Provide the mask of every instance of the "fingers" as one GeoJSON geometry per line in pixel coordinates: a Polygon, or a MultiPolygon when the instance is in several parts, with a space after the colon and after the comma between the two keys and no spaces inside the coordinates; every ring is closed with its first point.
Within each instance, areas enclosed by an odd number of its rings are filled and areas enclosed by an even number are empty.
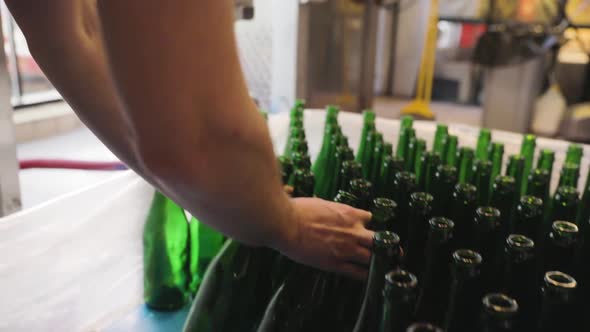
{"type": "Polygon", "coordinates": [[[372,214],[369,212],[364,210],[358,209],[354,209],[355,215],[356,217],[360,219],[360,221],[364,224],[368,223],[371,219],[372,218],[372,214]]]}
{"type": "Polygon", "coordinates": [[[364,247],[370,249],[372,248],[373,242],[374,232],[363,228],[361,229],[360,229],[356,235],[357,237],[357,242],[359,245],[364,247]]]}
{"type": "Polygon", "coordinates": [[[355,279],[362,281],[366,280],[368,275],[368,271],[366,268],[356,265],[352,263],[343,263],[337,266],[338,272],[342,273],[349,276],[355,279]]]}
{"type": "Polygon", "coordinates": [[[349,259],[351,263],[355,263],[364,266],[368,266],[370,261],[371,256],[371,252],[368,248],[360,246],[357,246],[352,250],[351,255],[349,259]]]}

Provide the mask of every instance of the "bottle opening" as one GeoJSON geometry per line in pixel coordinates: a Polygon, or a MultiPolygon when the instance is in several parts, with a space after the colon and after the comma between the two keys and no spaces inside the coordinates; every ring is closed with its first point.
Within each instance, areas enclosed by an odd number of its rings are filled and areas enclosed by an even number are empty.
{"type": "Polygon", "coordinates": [[[431,204],[434,199],[433,196],[427,193],[423,192],[416,192],[411,195],[411,200],[412,204],[422,206],[426,206],[431,204]]]}
{"type": "Polygon", "coordinates": [[[530,249],[534,248],[534,241],[531,239],[523,235],[517,234],[512,234],[508,236],[507,241],[508,246],[515,248],[530,249]]]}
{"type": "Polygon", "coordinates": [[[544,279],[546,285],[550,287],[561,289],[573,289],[577,287],[577,282],[574,278],[569,275],[562,272],[556,271],[550,271],[545,274],[544,279]]]}
{"type": "Polygon", "coordinates": [[[429,223],[431,228],[439,230],[452,230],[454,227],[454,222],[451,220],[447,218],[441,217],[434,217],[430,219],[429,223]]]}
{"type": "Polygon", "coordinates": [[[552,225],[552,227],[553,231],[561,235],[565,236],[572,235],[576,235],[579,231],[578,227],[576,224],[566,221],[554,221],[552,225]]]}
{"type": "Polygon", "coordinates": [[[576,188],[569,186],[560,186],[557,190],[557,191],[556,195],[560,197],[561,197],[562,200],[569,201],[574,201],[578,199],[578,193],[576,188]]]}
{"type": "Polygon", "coordinates": [[[408,327],[407,332],[442,332],[444,331],[440,328],[434,325],[427,323],[415,323],[408,327]]]}
{"type": "Polygon", "coordinates": [[[517,312],[519,307],[517,301],[510,297],[506,295],[499,293],[492,293],[494,294],[489,294],[484,297],[482,302],[483,302],[484,307],[488,312],[497,313],[509,314],[517,312]]]}
{"type": "Polygon", "coordinates": [[[411,273],[407,271],[403,270],[397,270],[387,273],[386,277],[385,277],[387,284],[393,286],[397,288],[408,289],[414,289],[417,285],[417,278],[411,273]]]}
{"type": "Polygon", "coordinates": [[[414,183],[416,180],[416,176],[412,173],[405,171],[401,172],[398,172],[396,175],[396,179],[400,182],[407,183],[409,182],[414,183]]]}
{"type": "Polygon", "coordinates": [[[500,210],[496,208],[492,207],[478,207],[476,211],[477,216],[484,219],[495,219],[500,218],[501,214],[500,210]]]}
{"type": "Polygon", "coordinates": [[[376,198],[373,203],[375,208],[378,209],[384,209],[388,210],[390,209],[394,209],[398,206],[397,205],[393,200],[385,198],[376,198]]]}
{"type": "Polygon", "coordinates": [[[474,251],[467,249],[462,249],[455,251],[453,254],[453,260],[457,263],[461,265],[469,266],[478,265],[482,263],[482,258],[480,254],[474,251]]]}
{"type": "Polygon", "coordinates": [[[400,240],[399,236],[395,233],[387,231],[383,231],[381,232],[376,232],[373,239],[375,245],[380,247],[384,246],[388,246],[395,245],[399,244],[400,240]]]}
{"type": "Polygon", "coordinates": [[[543,202],[540,198],[532,196],[523,196],[520,200],[520,204],[524,206],[531,207],[535,207],[542,208],[543,204],[543,202]]]}

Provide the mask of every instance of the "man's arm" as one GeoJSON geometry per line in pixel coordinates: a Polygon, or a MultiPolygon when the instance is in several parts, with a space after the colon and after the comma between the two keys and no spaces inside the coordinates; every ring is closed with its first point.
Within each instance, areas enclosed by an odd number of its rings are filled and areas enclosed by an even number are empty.
{"type": "Polygon", "coordinates": [[[96,0],[64,0],[46,1],[24,0],[5,0],[6,4],[26,37],[31,53],[49,79],[81,119],[111,150],[121,160],[140,174],[144,173],[135,152],[131,127],[126,124],[107,66],[106,57],[102,43],[101,29],[96,9],[96,0]]]}

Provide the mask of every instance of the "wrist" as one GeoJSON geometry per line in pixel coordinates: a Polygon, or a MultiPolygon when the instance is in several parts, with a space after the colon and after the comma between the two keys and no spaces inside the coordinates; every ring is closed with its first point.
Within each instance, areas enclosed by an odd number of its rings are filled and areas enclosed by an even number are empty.
{"type": "Polygon", "coordinates": [[[293,243],[296,243],[299,236],[299,215],[295,203],[296,199],[287,198],[285,194],[285,200],[284,207],[279,215],[281,216],[275,222],[277,226],[273,235],[270,236],[266,245],[282,253],[289,252],[289,248],[293,246],[293,243]]]}

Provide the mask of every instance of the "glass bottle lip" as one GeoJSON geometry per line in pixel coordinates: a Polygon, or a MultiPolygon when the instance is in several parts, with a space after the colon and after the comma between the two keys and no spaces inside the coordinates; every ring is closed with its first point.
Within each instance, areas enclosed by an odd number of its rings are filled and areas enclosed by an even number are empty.
{"type": "Polygon", "coordinates": [[[403,172],[398,172],[395,177],[396,181],[400,183],[404,183],[406,184],[410,183],[411,184],[415,184],[416,180],[416,178],[415,174],[405,171],[401,171],[403,172]]]}
{"type": "Polygon", "coordinates": [[[387,247],[392,247],[400,244],[400,240],[399,236],[395,233],[388,231],[381,231],[379,232],[375,232],[374,236],[373,237],[373,243],[376,247],[380,248],[387,247]]]}
{"type": "Polygon", "coordinates": [[[556,195],[556,199],[562,199],[569,202],[576,201],[579,199],[578,194],[578,192],[576,188],[571,186],[561,186],[557,188],[556,195]]]}
{"type": "Polygon", "coordinates": [[[432,195],[428,193],[424,192],[414,192],[416,193],[412,193],[410,197],[411,197],[410,204],[415,207],[427,207],[431,205],[434,199],[432,195]]]}
{"type": "Polygon", "coordinates": [[[543,206],[543,199],[533,196],[524,196],[520,198],[519,203],[517,207],[517,211],[526,217],[533,217],[542,214],[543,206]]]}
{"type": "Polygon", "coordinates": [[[356,206],[358,201],[358,197],[355,195],[349,192],[343,190],[339,190],[334,200],[336,202],[352,206],[356,206]]]}
{"type": "Polygon", "coordinates": [[[514,190],[516,182],[515,178],[511,176],[503,175],[498,175],[494,181],[494,187],[504,191],[507,190],[514,190]]]}
{"type": "Polygon", "coordinates": [[[474,163],[474,169],[476,169],[481,172],[483,171],[490,172],[491,172],[493,165],[493,163],[489,160],[476,160],[474,163]]]}
{"type": "Polygon", "coordinates": [[[530,179],[534,181],[539,181],[541,180],[546,181],[549,179],[550,175],[548,171],[546,169],[536,168],[530,173],[529,178],[530,179]]]}
{"type": "Polygon", "coordinates": [[[471,202],[476,200],[477,196],[477,189],[474,185],[467,183],[460,183],[455,186],[455,189],[453,193],[453,196],[457,197],[461,200],[467,202],[471,202]]]}
{"type": "Polygon", "coordinates": [[[363,111],[363,118],[365,122],[370,121],[375,121],[376,117],[376,113],[373,111],[368,109],[363,111]]]}
{"type": "Polygon", "coordinates": [[[551,237],[560,242],[564,242],[565,244],[569,244],[575,241],[579,233],[579,229],[577,225],[571,222],[558,220],[552,223],[552,228],[551,237]]]}
{"type": "Polygon", "coordinates": [[[412,290],[416,288],[418,283],[416,276],[408,271],[399,269],[392,271],[388,272],[385,276],[386,286],[386,290],[391,291],[398,290],[402,291],[407,290],[412,290]]]}
{"type": "Polygon", "coordinates": [[[396,202],[390,199],[381,197],[380,197],[373,199],[373,206],[375,210],[395,210],[397,206],[396,202]]]}
{"type": "Polygon", "coordinates": [[[372,189],[372,183],[365,179],[359,178],[355,179],[352,179],[349,184],[350,186],[350,190],[354,195],[359,196],[360,193],[365,194],[369,193],[372,189]]]}
{"type": "Polygon", "coordinates": [[[420,323],[415,323],[409,326],[407,330],[407,332],[443,332],[442,328],[439,327],[425,322],[418,322],[420,323]]]}
{"type": "Polygon", "coordinates": [[[501,211],[496,208],[489,206],[481,206],[483,207],[478,207],[476,210],[476,215],[479,219],[484,220],[495,220],[501,217],[501,211]]]}
{"type": "Polygon", "coordinates": [[[452,165],[442,164],[437,167],[437,172],[436,170],[435,176],[439,178],[441,177],[449,179],[450,178],[455,179],[455,182],[457,177],[458,171],[456,167],[452,165]]]}
{"type": "Polygon", "coordinates": [[[453,221],[447,218],[443,217],[434,217],[429,220],[429,224],[431,236],[438,238],[438,241],[445,241],[451,238],[453,231],[455,226],[453,221]]]}
{"type": "Polygon", "coordinates": [[[558,271],[547,271],[544,276],[544,280],[545,286],[550,289],[559,290],[572,290],[577,288],[577,281],[571,276],[565,273],[558,271]]]}
{"type": "Polygon", "coordinates": [[[485,311],[491,314],[496,315],[505,316],[509,317],[514,315],[519,311],[519,306],[516,300],[504,294],[500,293],[491,293],[483,297],[482,301],[485,311]]]}
{"type": "Polygon", "coordinates": [[[482,262],[482,256],[478,252],[468,249],[459,249],[454,252],[452,256],[454,264],[459,266],[470,267],[475,267],[479,266],[482,262]]]}
{"type": "Polygon", "coordinates": [[[513,250],[522,251],[529,251],[534,249],[535,245],[534,241],[528,237],[524,235],[518,234],[511,234],[506,238],[506,243],[507,247],[513,250]]]}

